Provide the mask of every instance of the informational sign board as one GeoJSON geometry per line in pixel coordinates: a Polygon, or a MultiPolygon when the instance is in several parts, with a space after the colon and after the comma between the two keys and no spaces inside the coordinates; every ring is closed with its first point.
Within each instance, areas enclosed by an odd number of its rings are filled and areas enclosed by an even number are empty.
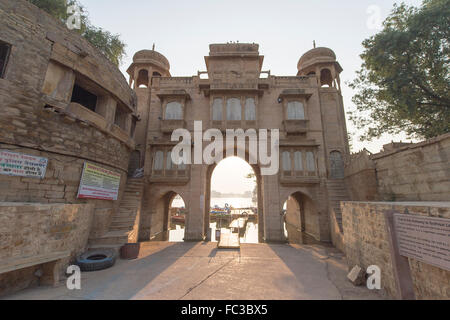
{"type": "Polygon", "coordinates": [[[78,192],[78,198],[85,199],[117,200],[120,183],[120,174],[112,171],[90,163],[85,162],[78,192]]]}
{"type": "Polygon", "coordinates": [[[416,259],[425,263],[433,265],[446,270],[450,270],[450,219],[416,216],[408,214],[394,214],[394,222],[398,246],[400,255],[416,259]]]}
{"type": "Polygon", "coordinates": [[[7,150],[0,150],[0,174],[14,176],[20,176],[25,177],[38,178],[43,179],[45,176],[46,170],[48,163],[48,159],[46,158],[12,152],[7,150]]]}

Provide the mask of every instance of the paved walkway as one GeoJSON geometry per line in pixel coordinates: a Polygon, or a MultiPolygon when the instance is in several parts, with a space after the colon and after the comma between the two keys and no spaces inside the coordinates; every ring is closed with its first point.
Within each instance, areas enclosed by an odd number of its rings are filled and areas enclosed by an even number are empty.
{"type": "Polygon", "coordinates": [[[3,299],[190,299],[194,300],[209,299],[254,299],[258,300],[273,299],[381,299],[380,295],[363,287],[355,287],[346,279],[347,269],[344,256],[335,249],[316,245],[258,244],[242,244],[240,250],[222,250],[216,248],[216,243],[183,243],[149,242],[142,245],[140,257],[130,261],[118,259],[116,265],[110,269],[82,274],[82,289],[69,291],[63,281],[59,287],[37,287],[25,290],[3,299]]]}

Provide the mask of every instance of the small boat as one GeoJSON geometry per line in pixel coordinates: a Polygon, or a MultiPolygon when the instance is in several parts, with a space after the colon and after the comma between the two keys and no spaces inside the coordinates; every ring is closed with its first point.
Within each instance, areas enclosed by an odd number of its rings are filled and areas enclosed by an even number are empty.
{"type": "Polygon", "coordinates": [[[185,223],[185,216],[178,215],[174,215],[173,217],[172,215],[172,222],[177,223],[185,223]]]}

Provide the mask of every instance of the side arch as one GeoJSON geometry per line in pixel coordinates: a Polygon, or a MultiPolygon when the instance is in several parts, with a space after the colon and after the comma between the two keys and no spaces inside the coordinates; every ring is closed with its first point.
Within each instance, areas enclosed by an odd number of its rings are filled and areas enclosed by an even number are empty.
{"type": "Polygon", "coordinates": [[[296,191],[284,198],[286,200],[281,204],[284,206],[286,203],[286,208],[281,208],[284,214],[285,230],[287,233],[287,239],[292,243],[303,243],[319,241],[321,233],[320,214],[316,203],[313,198],[303,191],[296,191]]]}

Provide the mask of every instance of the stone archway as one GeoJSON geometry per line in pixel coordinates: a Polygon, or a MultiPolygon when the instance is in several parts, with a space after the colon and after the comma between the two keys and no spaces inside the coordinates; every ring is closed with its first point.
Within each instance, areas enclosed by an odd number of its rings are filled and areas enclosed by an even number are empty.
{"type": "Polygon", "coordinates": [[[319,240],[321,235],[320,214],[315,203],[310,196],[300,191],[296,191],[289,196],[283,204],[283,211],[284,215],[285,229],[287,232],[287,240],[292,243],[305,243],[317,241],[319,240]]]}
{"type": "MultiPolygon", "coordinates": [[[[169,239],[171,212],[170,213],[171,204],[176,196],[179,195],[183,201],[185,206],[185,211],[186,219],[189,212],[189,205],[182,193],[178,192],[174,189],[169,189],[171,190],[163,191],[150,201],[154,204],[151,216],[151,220],[149,225],[150,231],[145,230],[145,234],[153,235],[149,240],[156,241],[168,241],[169,239]]],[[[185,223],[186,229],[187,227],[187,223],[185,223]]]]}
{"type": "MultiPolygon", "coordinates": [[[[250,165],[254,173],[256,178],[257,192],[257,209],[258,217],[257,215],[258,227],[258,242],[260,243],[264,242],[264,217],[263,204],[262,179],[260,167],[256,164],[250,164],[248,159],[249,159],[248,153],[245,154],[245,159],[237,155],[236,148],[235,151],[234,156],[238,157],[250,165]]],[[[218,163],[213,164],[208,166],[206,173],[206,182],[204,205],[204,234],[207,235],[209,226],[210,216],[211,189],[211,185],[212,175],[218,163]]],[[[222,159],[221,161],[226,159],[233,156],[229,156],[222,159]]],[[[223,152],[226,154],[226,151],[223,152]]]]}

